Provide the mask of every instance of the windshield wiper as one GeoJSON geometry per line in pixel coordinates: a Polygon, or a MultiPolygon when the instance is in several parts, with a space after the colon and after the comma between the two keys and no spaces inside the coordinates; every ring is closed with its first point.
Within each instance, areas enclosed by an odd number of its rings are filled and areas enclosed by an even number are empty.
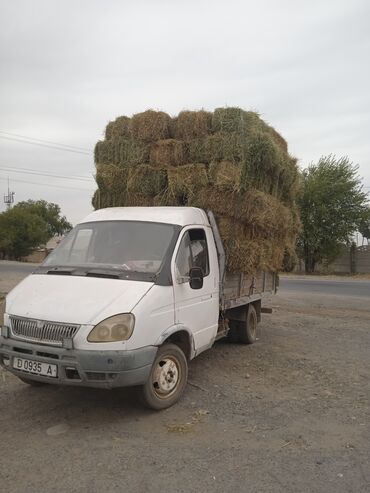
{"type": "Polygon", "coordinates": [[[128,270],[117,267],[99,267],[99,266],[88,268],[76,265],[68,267],[69,266],[45,266],[41,265],[33,272],[36,274],[56,275],[103,278],[111,279],[134,280],[150,282],[155,282],[159,273],[154,273],[132,270],[128,270]]]}
{"type": "Polygon", "coordinates": [[[88,270],[90,271],[86,271],[86,277],[108,278],[115,279],[120,279],[121,277],[122,276],[118,273],[115,273],[108,270],[107,271],[103,270],[88,270]]]}
{"type": "Polygon", "coordinates": [[[73,273],[76,269],[74,268],[58,267],[54,267],[54,268],[47,270],[47,272],[46,273],[50,275],[72,275],[73,273]]]}

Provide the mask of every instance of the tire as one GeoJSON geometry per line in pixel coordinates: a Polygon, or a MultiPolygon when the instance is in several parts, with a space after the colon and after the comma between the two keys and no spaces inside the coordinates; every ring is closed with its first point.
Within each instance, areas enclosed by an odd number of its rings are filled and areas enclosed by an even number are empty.
{"type": "Polygon", "coordinates": [[[46,383],[37,381],[30,379],[29,379],[25,377],[18,377],[22,382],[31,386],[35,387],[39,387],[45,385],[46,385],[46,383]]]}
{"type": "Polygon", "coordinates": [[[256,310],[252,304],[249,304],[246,322],[243,322],[240,332],[240,342],[243,344],[252,344],[256,341],[257,337],[257,325],[258,323],[256,310]]]}
{"type": "Polygon", "coordinates": [[[145,406],[155,410],[159,410],[167,408],[176,403],[180,398],[186,386],[188,373],[188,366],[186,358],[182,350],[176,344],[163,344],[158,351],[147,382],[141,389],[141,397],[145,406]]]}
{"type": "Polygon", "coordinates": [[[240,327],[240,322],[231,320],[229,322],[229,326],[230,328],[227,334],[227,336],[228,340],[232,343],[240,343],[240,333],[239,335],[240,327]]]}
{"type": "Polygon", "coordinates": [[[248,344],[252,344],[256,341],[257,337],[257,324],[258,324],[256,311],[253,305],[251,303],[248,308],[247,316],[246,321],[242,321],[230,320],[230,330],[228,336],[231,342],[237,343],[248,344]]]}

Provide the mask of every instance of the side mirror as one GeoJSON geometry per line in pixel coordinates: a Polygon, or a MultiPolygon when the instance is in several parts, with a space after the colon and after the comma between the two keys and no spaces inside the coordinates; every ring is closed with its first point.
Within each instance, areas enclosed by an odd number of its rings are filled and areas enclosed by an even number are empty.
{"type": "Polygon", "coordinates": [[[194,267],[190,269],[189,278],[189,283],[191,288],[194,289],[201,289],[203,286],[203,272],[201,268],[197,267],[194,267]]]}

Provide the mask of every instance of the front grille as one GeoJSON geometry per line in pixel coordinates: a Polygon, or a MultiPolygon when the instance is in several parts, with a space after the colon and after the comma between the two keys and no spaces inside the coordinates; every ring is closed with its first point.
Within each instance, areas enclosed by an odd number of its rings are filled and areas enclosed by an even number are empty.
{"type": "Polygon", "coordinates": [[[11,326],[11,330],[14,337],[27,341],[56,346],[62,346],[63,343],[63,339],[69,339],[73,337],[79,329],[79,325],[71,325],[23,318],[10,316],[11,326]]]}

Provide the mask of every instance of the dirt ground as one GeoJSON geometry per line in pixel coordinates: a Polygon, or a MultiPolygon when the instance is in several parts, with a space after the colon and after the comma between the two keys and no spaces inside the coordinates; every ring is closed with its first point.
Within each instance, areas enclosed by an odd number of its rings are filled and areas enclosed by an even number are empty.
{"type": "Polygon", "coordinates": [[[183,399],[172,408],[158,413],[143,409],[135,399],[135,392],[131,389],[108,391],[86,389],[49,387],[31,388],[4,371],[0,372],[0,435],[3,446],[0,466],[1,490],[8,493],[75,492],[189,492],[198,491],[227,492],[290,492],[361,493],[370,492],[370,302],[366,297],[343,297],[282,289],[272,300],[273,314],[264,316],[258,342],[252,346],[241,346],[221,341],[190,364],[190,381],[183,399]]]}

